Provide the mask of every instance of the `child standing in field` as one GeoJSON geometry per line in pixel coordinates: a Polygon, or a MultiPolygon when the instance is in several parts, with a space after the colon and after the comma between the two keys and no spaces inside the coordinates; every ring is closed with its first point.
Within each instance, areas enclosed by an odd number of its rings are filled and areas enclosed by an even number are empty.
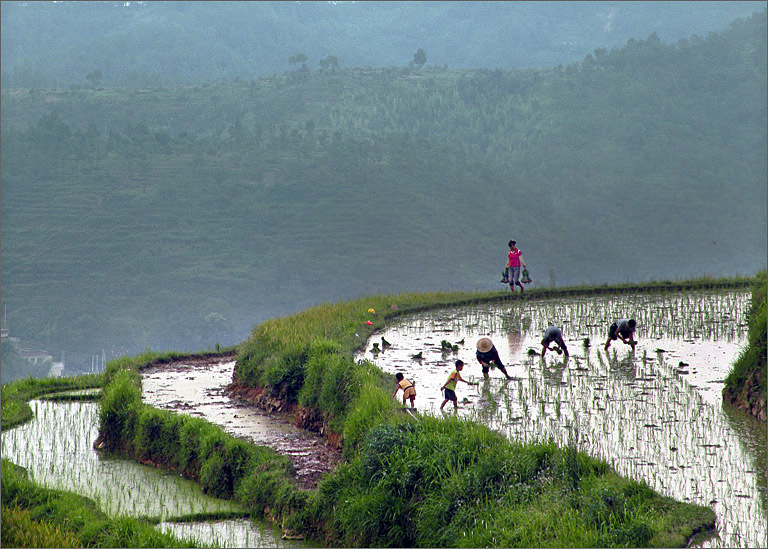
{"type": "Polygon", "coordinates": [[[464,364],[462,360],[456,360],[454,371],[449,376],[445,384],[441,388],[444,392],[444,396],[445,398],[440,408],[441,412],[446,403],[452,401],[454,405],[454,410],[458,409],[457,398],[455,392],[456,386],[458,381],[462,381],[470,385],[477,385],[477,383],[468,382],[461,377],[460,372],[462,371],[464,364]]]}
{"type": "Polygon", "coordinates": [[[406,400],[410,399],[411,403],[411,408],[415,408],[415,400],[416,392],[413,383],[409,380],[405,379],[402,373],[398,372],[395,376],[397,381],[397,385],[392,397],[394,398],[398,391],[402,389],[403,391],[403,405],[406,406],[406,400]]]}

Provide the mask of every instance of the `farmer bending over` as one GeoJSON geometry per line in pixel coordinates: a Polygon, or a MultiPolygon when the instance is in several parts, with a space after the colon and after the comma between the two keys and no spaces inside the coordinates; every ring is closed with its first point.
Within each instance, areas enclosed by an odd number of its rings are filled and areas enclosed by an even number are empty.
{"type": "Polygon", "coordinates": [[[556,326],[552,325],[545,330],[544,335],[541,341],[542,347],[542,358],[545,356],[546,352],[549,348],[550,343],[556,343],[558,347],[555,348],[558,354],[564,353],[566,357],[570,356],[563,338],[561,329],[556,326]]]}
{"type": "Polygon", "coordinates": [[[631,346],[633,350],[637,342],[634,340],[634,335],[636,328],[636,321],[633,319],[619,319],[610,326],[607,340],[604,347],[606,352],[612,342],[620,338],[624,343],[631,346]]]}
{"type": "Polygon", "coordinates": [[[489,371],[490,367],[495,367],[502,371],[508,380],[512,378],[507,372],[505,367],[500,358],[497,350],[492,342],[490,338],[481,338],[477,343],[477,348],[476,357],[482,367],[483,376],[487,379],[489,376],[489,371]]]}

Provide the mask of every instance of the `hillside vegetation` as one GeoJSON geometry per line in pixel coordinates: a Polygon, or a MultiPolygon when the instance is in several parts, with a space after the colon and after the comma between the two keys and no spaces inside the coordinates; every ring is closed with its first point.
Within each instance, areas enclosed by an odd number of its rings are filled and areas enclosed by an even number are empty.
{"type": "Polygon", "coordinates": [[[597,47],[622,46],[631,37],[643,37],[655,31],[665,43],[724,30],[730,21],[765,9],[766,2],[743,1],[627,2],[409,2],[294,2],[272,1],[246,2],[135,2],[93,1],[85,2],[5,1],[0,4],[2,24],[2,88],[91,86],[95,84],[136,87],[164,86],[272,75],[302,64],[315,70],[332,60],[342,66],[408,66],[418,48],[426,49],[426,64],[456,68],[518,68],[545,67],[577,61],[597,47]]]}
{"type": "Polygon", "coordinates": [[[497,288],[509,238],[516,238],[538,286],[754,273],[766,264],[766,19],[765,13],[733,23],[726,32],[670,46],[653,35],[610,51],[598,49],[580,63],[543,70],[364,69],[296,70],[275,78],[174,88],[19,89],[2,91],[2,293],[12,334],[53,351],[85,352],[132,353],[146,348],[192,350],[240,341],[255,323],[314,305],[376,292],[497,288]]]}

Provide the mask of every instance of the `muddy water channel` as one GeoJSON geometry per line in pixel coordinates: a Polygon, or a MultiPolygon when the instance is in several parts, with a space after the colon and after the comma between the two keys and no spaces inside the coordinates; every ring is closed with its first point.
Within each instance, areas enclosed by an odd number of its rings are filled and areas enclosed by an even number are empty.
{"type": "Polygon", "coordinates": [[[152,467],[141,465],[131,460],[100,454],[93,449],[93,443],[97,436],[99,404],[91,402],[55,402],[35,400],[30,402],[35,417],[30,422],[2,433],[0,438],[3,457],[27,469],[30,475],[37,483],[51,488],[67,490],[93,499],[102,510],[112,516],[154,517],[163,520],[157,528],[171,531],[181,538],[195,538],[199,543],[220,547],[271,547],[286,546],[271,527],[244,520],[223,520],[193,523],[173,523],[172,518],[186,515],[238,511],[237,506],[230,501],[213,498],[203,494],[199,486],[174,474],[152,467]]]}
{"type": "Polygon", "coordinates": [[[334,469],[340,460],[340,452],[327,446],[322,437],[294,426],[287,414],[268,414],[251,405],[229,395],[227,388],[233,381],[235,360],[208,362],[181,362],[153,367],[142,371],[142,398],[144,402],[153,406],[204,418],[208,421],[219,426],[230,434],[243,438],[258,445],[267,446],[290,458],[295,468],[298,483],[305,488],[313,488],[322,474],[334,469]]]}
{"type": "Polygon", "coordinates": [[[424,414],[454,413],[451,403],[440,413],[441,389],[457,358],[467,363],[461,375],[468,380],[481,382],[477,387],[458,383],[459,414],[469,416],[517,440],[575,444],[580,450],[609,462],[622,475],[647,482],[657,492],[681,500],[712,507],[718,518],[718,535],[697,543],[706,547],[766,547],[766,425],[722,404],[723,381],[746,341],[746,316],[750,297],[747,291],[718,291],[578,297],[536,300],[513,299],[503,304],[434,311],[396,320],[371,338],[362,356],[374,361],[384,372],[400,372],[416,383],[416,407],[424,414]],[[489,381],[484,381],[475,356],[475,343],[481,337],[492,338],[513,380],[506,380],[498,370],[491,370],[489,381]],[[616,318],[636,318],[639,343],[633,352],[619,340],[604,350],[608,327],[616,318]],[[562,327],[570,358],[550,352],[540,357],[542,331],[552,322],[562,327]],[[443,351],[442,340],[458,347],[443,351]],[[383,346],[382,336],[392,346],[378,352],[383,346]]]}

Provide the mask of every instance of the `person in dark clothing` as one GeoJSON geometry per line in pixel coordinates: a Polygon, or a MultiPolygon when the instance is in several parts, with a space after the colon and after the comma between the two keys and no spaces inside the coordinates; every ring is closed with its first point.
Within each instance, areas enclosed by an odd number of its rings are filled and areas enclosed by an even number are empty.
{"type": "Polygon", "coordinates": [[[507,372],[505,367],[500,358],[497,350],[492,342],[489,338],[481,338],[477,343],[477,348],[476,357],[482,367],[483,376],[488,379],[489,375],[489,369],[492,367],[496,367],[505,375],[507,379],[511,379],[511,377],[507,372]]]}
{"type": "Polygon", "coordinates": [[[631,346],[633,350],[637,342],[634,340],[634,335],[636,328],[636,321],[633,319],[620,319],[610,325],[607,341],[604,347],[607,352],[612,340],[613,341],[620,339],[626,344],[631,346]]]}
{"type": "Polygon", "coordinates": [[[558,326],[551,325],[545,330],[544,335],[541,341],[542,347],[542,358],[544,357],[551,343],[556,343],[558,347],[554,349],[559,353],[563,352],[567,358],[569,354],[566,344],[563,339],[561,330],[558,326]]]}

